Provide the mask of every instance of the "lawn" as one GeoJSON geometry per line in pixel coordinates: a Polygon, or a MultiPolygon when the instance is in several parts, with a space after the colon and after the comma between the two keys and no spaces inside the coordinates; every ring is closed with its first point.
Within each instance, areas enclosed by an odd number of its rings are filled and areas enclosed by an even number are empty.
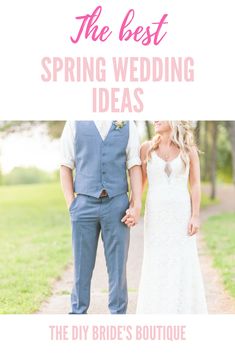
{"type": "Polygon", "coordinates": [[[225,287],[230,293],[235,298],[235,213],[227,213],[216,216],[211,217],[202,225],[202,230],[205,235],[206,242],[211,253],[213,257],[214,265],[221,273],[225,287]]]}
{"type": "Polygon", "coordinates": [[[59,184],[37,184],[33,185],[27,185],[0,187],[0,313],[32,313],[38,310],[42,301],[51,294],[51,285],[54,279],[59,277],[72,257],[71,250],[70,223],[62,193],[59,184]]]}

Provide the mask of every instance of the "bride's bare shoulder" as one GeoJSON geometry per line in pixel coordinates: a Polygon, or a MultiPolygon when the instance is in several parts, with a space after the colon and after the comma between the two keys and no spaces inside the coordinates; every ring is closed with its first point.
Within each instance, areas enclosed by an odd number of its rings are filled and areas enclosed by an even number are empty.
{"type": "Polygon", "coordinates": [[[141,146],[141,149],[144,150],[149,149],[151,145],[151,140],[146,140],[148,141],[143,142],[141,146]]]}
{"type": "Polygon", "coordinates": [[[149,149],[151,145],[151,141],[150,140],[148,141],[144,141],[146,142],[142,143],[140,150],[141,159],[144,159],[145,160],[149,149]]]}

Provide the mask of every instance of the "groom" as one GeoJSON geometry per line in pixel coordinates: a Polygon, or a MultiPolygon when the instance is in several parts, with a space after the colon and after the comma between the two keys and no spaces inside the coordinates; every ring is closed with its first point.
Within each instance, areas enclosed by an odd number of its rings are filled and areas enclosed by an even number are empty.
{"type": "Polygon", "coordinates": [[[102,237],[109,280],[109,309],[112,314],[126,314],[128,300],[126,274],[126,265],[128,254],[130,231],[130,227],[137,223],[140,215],[141,203],[142,179],[139,154],[139,142],[137,130],[134,121],[67,121],[61,137],[61,168],[60,173],[63,192],[69,209],[72,226],[72,236],[74,263],[74,283],[71,296],[71,314],[86,314],[90,303],[90,290],[92,274],[94,269],[98,242],[100,232],[102,237]],[[131,196],[130,203],[127,194],[128,188],[127,169],[130,177],[131,196]],[[75,169],[75,177],[73,181],[73,169],[75,169]]]}

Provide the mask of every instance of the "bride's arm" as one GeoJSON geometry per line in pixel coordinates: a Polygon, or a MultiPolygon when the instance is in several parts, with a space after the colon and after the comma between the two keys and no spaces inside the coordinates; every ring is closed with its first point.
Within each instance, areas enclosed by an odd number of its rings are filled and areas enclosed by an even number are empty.
{"type": "Polygon", "coordinates": [[[200,211],[201,193],[200,172],[200,165],[198,153],[196,147],[193,147],[190,153],[190,170],[189,179],[191,196],[192,204],[192,214],[191,219],[189,225],[189,233],[190,235],[194,235],[199,230],[200,222],[200,211]]]}
{"type": "Polygon", "coordinates": [[[147,154],[150,146],[150,142],[148,140],[141,145],[140,154],[141,161],[142,175],[142,191],[144,191],[144,189],[147,179],[147,154]]]}

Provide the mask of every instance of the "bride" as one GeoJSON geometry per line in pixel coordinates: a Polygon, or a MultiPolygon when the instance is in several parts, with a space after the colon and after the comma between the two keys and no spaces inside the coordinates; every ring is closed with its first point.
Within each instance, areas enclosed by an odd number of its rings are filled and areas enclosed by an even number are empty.
{"type": "Polygon", "coordinates": [[[146,201],[145,216],[144,249],[144,254],[137,306],[137,314],[207,314],[207,308],[198,255],[195,235],[199,229],[200,187],[200,171],[198,151],[194,143],[192,130],[189,121],[154,121],[156,135],[153,140],[145,142],[141,147],[141,155],[143,175],[143,183],[148,182],[148,192],[146,201]]]}

